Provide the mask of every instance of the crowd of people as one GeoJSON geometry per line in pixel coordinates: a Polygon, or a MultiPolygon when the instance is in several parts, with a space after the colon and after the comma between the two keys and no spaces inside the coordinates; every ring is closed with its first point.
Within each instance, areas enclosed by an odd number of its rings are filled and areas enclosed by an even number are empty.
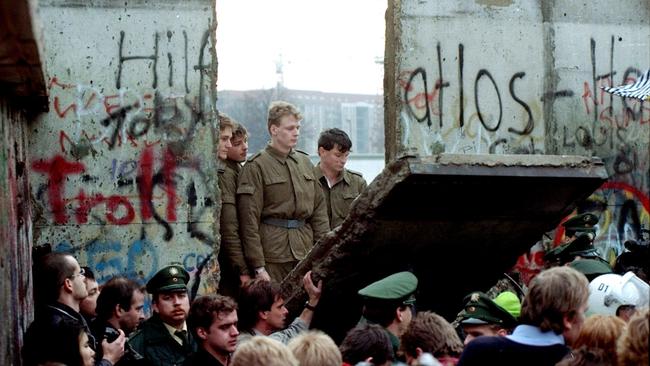
{"type": "Polygon", "coordinates": [[[647,272],[617,272],[594,256],[591,242],[595,225],[593,214],[578,215],[564,223],[568,240],[548,254],[549,268],[536,275],[521,294],[504,290],[493,298],[478,290],[467,295],[456,319],[451,323],[432,311],[416,311],[419,278],[412,272],[398,272],[359,288],[358,295],[363,303],[362,317],[339,344],[323,332],[310,327],[322,295],[323,281],[314,282],[310,271],[302,278],[307,300],[300,315],[290,320],[279,283],[308,253],[322,235],[343,222],[353,201],[367,186],[361,175],[344,167],[353,144],[345,132],[337,128],[322,131],[318,143],[319,163],[314,167],[306,154],[296,149],[302,116],[295,106],[285,102],[274,102],[269,109],[268,126],[271,141],[266,148],[247,159],[247,129],[227,116],[221,114],[218,151],[221,203],[219,264],[222,272],[219,292],[190,299],[187,285],[191,275],[177,263],[163,267],[144,284],[117,275],[99,287],[91,268],[82,267],[71,253],[49,253],[34,259],[35,319],[25,334],[22,355],[25,366],[48,365],[187,365],[273,366],[412,365],[648,365],[649,318],[647,272]],[[147,318],[143,306],[150,295],[152,315],[147,318]]]}

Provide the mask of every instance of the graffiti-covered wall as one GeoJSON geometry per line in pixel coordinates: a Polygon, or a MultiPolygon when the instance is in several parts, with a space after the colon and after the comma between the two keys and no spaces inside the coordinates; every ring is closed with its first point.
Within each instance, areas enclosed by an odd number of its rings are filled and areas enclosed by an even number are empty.
{"type": "Polygon", "coordinates": [[[51,244],[54,250],[72,252],[82,264],[95,269],[100,284],[116,273],[146,281],[162,266],[177,261],[195,276],[200,273],[200,283],[193,282],[196,290],[215,286],[217,268],[212,260],[219,241],[218,219],[219,199],[217,189],[214,143],[218,128],[215,118],[216,83],[215,24],[214,2],[197,0],[189,1],[41,1],[40,8],[45,38],[50,110],[30,132],[30,170],[34,209],[34,245],[51,244]]]}
{"type": "Polygon", "coordinates": [[[579,2],[567,0],[546,1],[528,0],[447,0],[426,1],[404,0],[388,2],[385,94],[387,159],[404,154],[430,155],[441,152],[473,154],[557,154],[597,156],[605,161],[610,178],[580,209],[600,212],[599,232],[596,243],[602,255],[608,257],[621,253],[625,239],[638,238],[641,225],[650,227],[649,177],[650,103],[624,99],[603,92],[599,87],[630,83],[650,67],[650,3],[644,0],[597,1],[579,2]]]}

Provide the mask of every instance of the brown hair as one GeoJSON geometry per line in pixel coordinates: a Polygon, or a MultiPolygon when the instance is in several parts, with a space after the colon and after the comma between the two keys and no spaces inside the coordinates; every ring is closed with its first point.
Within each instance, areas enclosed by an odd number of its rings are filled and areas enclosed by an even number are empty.
{"type": "Polygon", "coordinates": [[[522,304],[521,317],[521,323],[538,327],[544,332],[552,330],[557,334],[562,334],[564,330],[564,315],[572,319],[587,301],[589,294],[587,278],[583,274],[572,268],[565,266],[549,268],[543,271],[531,280],[528,291],[522,304]]]}
{"type": "Polygon", "coordinates": [[[270,104],[268,111],[268,121],[267,128],[270,132],[271,125],[279,126],[281,118],[285,116],[294,116],[297,120],[301,120],[303,118],[301,113],[293,104],[283,101],[275,101],[270,104]]]}
{"type": "Polygon", "coordinates": [[[606,357],[612,357],[611,363],[615,365],[616,343],[623,331],[626,323],[621,319],[612,315],[593,315],[586,319],[580,331],[578,338],[573,346],[577,348],[584,346],[591,349],[602,349],[606,357]]]}
{"type": "Polygon", "coordinates": [[[299,366],[298,361],[288,348],[284,344],[265,336],[256,336],[238,346],[230,362],[229,366],[299,366]]]}
{"type": "Polygon", "coordinates": [[[329,336],[320,331],[307,331],[290,340],[288,344],[289,348],[301,365],[320,366],[340,366],[342,363],[342,356],[337,346],[329,336]]]}
{"type": "Polygon", "coordinates": [[[211,295],[207,296],[202,296],[195,299],[192,304],[187,321],[189,327],[194,333],[198,327],[209,329],[215,318],[220,316],[220,314],[228,314],[237,309],[237,305],[233,299],[229,297],[220,295],[211,295]]]}
{"type": "Polygon", "coordinates": [[[638,310],[636,314],[630,319],[622,335],[618,340],[617,349],[618,363],[620,366],[637,365],[649,365],[649,346],[648,342],[649,336],[649,322],[650,318],[648,308],[638,310]]]}
{"type": "Polygon", "coordinates": [[[414,357],[417,356],[416,348],[420,348],[425,352],[431,353],[434,357],[449,356],[459,356],[463,349],[463,344],[453,327],[442,317],[430,311],[418,313],[409,325],[405,333],[401,336],[400,341],[401,349],[407,354],[414,357]]]}
{"type": "Polygon", "coordinates": [[[262,279],[255,279],[242,288],[239,299],[239,330],[249,331],[253,329],[258,320],[258,313],[270,310],[273,304],[281,295],[281,288],[278,283],[266,281],[262,279]]]}
{"type": "Polygon", "coordinates": [[[376,324],[364,324],[351,329],[347,334],[340,346],[340,350],[342,354],[343,361],[349,364],[355,365],[360,362],[365,361],[368,357],[372,357],[374,364],[382,364],[393,360],[393,351],[390,339],[384,328],[376,324]]]}
{"type": "Polygon", "coordinates": [[[237,138],[245,138],[248,134],[247,129],[240,123],[235,123],[234,127],[233,128],[231,140],[237,138]]]}

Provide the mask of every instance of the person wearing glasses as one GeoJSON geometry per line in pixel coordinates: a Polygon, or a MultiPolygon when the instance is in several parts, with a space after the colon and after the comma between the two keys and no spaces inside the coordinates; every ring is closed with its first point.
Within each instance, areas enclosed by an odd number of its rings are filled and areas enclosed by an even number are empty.
{"type": "Polygon", "coordinates": [[[415,293],[417,289],[418,279],[412,272],[404,272],[396,273],[370,284],[357,292],[363,298],[363,304],[362,317],[359,324],[377,324],[383,327],[389,336],[392,346],[394,355],[393,359],[399,359],[404,357],[399,357],[398,353],[400,346],[400,338],[404,333],[408,327],[414,315],[415,297],[415,293]]]}
{"type": "MultiPolygon", "coordinates": [[[[51,340],[67,332],[67,328],[75,324],[82,326],[87,334],[91,334],[87,323],[79,311],[81,301],[88,296],[85,282],[84,271],[73,256],[63,253],[49,253],[37,260],[34,269],[34,292],[36,308],[35,320],[29,327],[25,335],[24,345],[22,350],[23,364],[28,366],[41,364],[46,361],[55,362],[65,362],[56,358],[59,354],[56,343],[51,340]]],[[[119,336],[112,344],[104,341],[99,345],[95,344],[94,338],[89,339],[89,343],[92,348],[101,347],[103,352],[103,358],[97,361],[96,365],[112,365],[119,361],[124,352],[125,336],[121,331],[119,336]]]]}

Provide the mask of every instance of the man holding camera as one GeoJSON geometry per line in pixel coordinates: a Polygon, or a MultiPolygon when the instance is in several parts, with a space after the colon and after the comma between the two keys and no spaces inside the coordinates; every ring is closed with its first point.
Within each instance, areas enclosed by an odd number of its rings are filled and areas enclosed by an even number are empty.
{"type": "Polygon", "coordinates": [[[188,330],[186,322],[190,307],[187,285],[190,275],[184,268],[178,265],[170,265],[157,272],[147,283],[146,289],[152,296],[153,316],[143,322],[139,329],[132,334],[128,343],[138,354],[142,355],[147,362],[156,365],[181,365],[188,356],[197,350],[196,342],[188,330]]]}
{"type": "MultiPolygon", "coordinates": [[[[110,343],[114,341],[121,330],[127,335],[136,330],[138,326],[144,319],[144,295],[143,290],[138,283],[125,277],[118,276],[111,279],[105,284],[97,300],[96,312],[97,316],[90,326],[95,339],[99,342],[105,339],[110,343]]],[[[125,354],[117,365],[130,364],[143,358],[127,344],[125,354]]],[[[95,358],[102,359],[102,354],[101,350],[97,350],[95,358]]]]}

